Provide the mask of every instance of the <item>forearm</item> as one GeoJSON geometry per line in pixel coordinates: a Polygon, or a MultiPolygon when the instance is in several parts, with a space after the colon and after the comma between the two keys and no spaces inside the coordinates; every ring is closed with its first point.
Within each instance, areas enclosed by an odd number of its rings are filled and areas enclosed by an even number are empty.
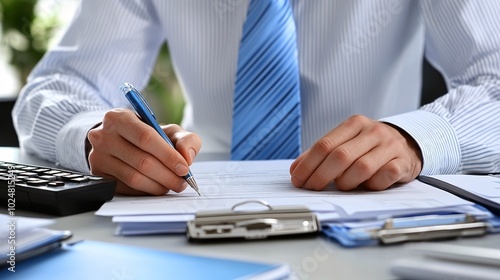
{"type": "Polygon", "coordinates": [[[500,166],[500,77],[490,76],[478,76],[476,79],[453,89],[446,95],[432,103],[423,107],[422,110],[441,115],[450,125],[454,130],[460,146],[461,156],[461,171],[466,172],[500,172],[500,166]]]}
{"type": "Polygon", "coordinates": [[[84,83],[75,77],[69,77],[57,74],[49,77],[41,77],[29,82],[20,95],[12,113],[14,123],[19,139],[21,147],[27,152],[65,167],[81,171],[88,172],[88,168],[84,154],[84,144],[86,131],[101,120],[104,113],[109,109],[94,91],[84,83]]]}
{"type": "Polygon", "coordinates": [[[500,121],[500,83],[498,79],[490,77],[478,77],[478,79],[465,85],[454,88],[446,95],[416,111],[383,119],[382,120],[393,124],[401,128],[414,138],[422,151],[423,159],[423,165],[422,174],[443,174],[461,172],[500,172],[500,121]]]}
{"type": "Polygon", "coordinates": [[[500,113],[500,37],[493,35],[498,33],[500,22],[496,16],[500,9],[497,1],[475,1],[471,0],[453,1],[441,1],[434,0],[419,2],[426,30],[425,47],[426,58],[443,74],[449,90],[447,94],[417,111],[389,118],[388,121],[402,128],[412,136],[420,146],[423,156],[423,174],[430,174],[464,172],[499,172],[500,166],[500,113]]]}
{"type": "Polygon", "coordinates": [[[415,140],[419,147],[423,159],[421,174],[444,174],[455,173],[460,169],[461,157],[461,153],[459,141],[452,126],[442,117],[436,114],[422,110],[419,110],[403,114],[382,119],[381,121],[386,122],[398,127],[404,131],[415,140]]]}

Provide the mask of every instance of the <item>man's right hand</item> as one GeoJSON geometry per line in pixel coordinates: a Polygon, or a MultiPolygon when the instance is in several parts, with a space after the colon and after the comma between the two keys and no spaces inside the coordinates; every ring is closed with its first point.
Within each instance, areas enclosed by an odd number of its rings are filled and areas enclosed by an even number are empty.
{"type": "Polygon", "coordinates": [[[171,190],[181,193],[188,185],[183,178],[188,172],[190,166],[201,147],[201,139],[197,134],[186,131],[177,125],[167,125],[162,128],[175,146],[174,150],[155,130],[140,120],[133,111],[126,109],[113,109],[105,114],[102,124],[90,130],[88,134],[88,139],[92,147],[88,156],[88,160],[92,174],[107,177],[115,177],[118,181],[116,193],[132,195],[162,195],[171,190]]]}

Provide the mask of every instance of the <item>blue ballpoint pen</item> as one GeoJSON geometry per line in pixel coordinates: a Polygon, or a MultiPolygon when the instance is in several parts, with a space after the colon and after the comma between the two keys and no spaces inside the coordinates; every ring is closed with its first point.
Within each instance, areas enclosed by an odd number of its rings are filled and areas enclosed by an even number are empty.
{"type": "MultiPolygon", "coordinates": [[[[152,110],[149,106],[146,101],[138,90],[132,85],[128,83],[123,83],[120,87],[120,89],[125,96],[129,101],[135,110],[142,120],[144,122],[156,130],[165,141],[171,146],[175,148],[173,144],[159,125],[156,120],[156,118],[152,110]]],[[[191,187],[201,196],[199,191],[198,186],[190,170],[189,170],[188,174],[183,177],[191,187]]]]}

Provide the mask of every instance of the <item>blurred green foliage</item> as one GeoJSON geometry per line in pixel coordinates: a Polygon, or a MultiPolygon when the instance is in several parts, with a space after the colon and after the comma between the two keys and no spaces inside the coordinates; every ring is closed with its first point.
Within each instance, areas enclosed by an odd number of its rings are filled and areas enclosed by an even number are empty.
{"type": "MultiPolygon", "coordinates": [[[[0,21],[2,28],[2,39],[0,43],[1,47],[6,47],[10,56],[10,63],[20,72],[20,84],[24,85],[27,77],[32,69],[41,58],[47,50],[49,41],[55,35],[54,32],[61,24],[57,9],[51,9],[42,13],[37,12],[36,7],[38,0],[0,0],[0,21]]],[[[159,51],[158,61],[154,68],[149,82],[143,93],[150,103],[155,111],[158,120],[163,123],[180,123],[182,118],[182,113],[184,105],[184,99],[173,70],[168,49],[166,45],[159,51]]]]}
{"type": "Polygon", "coordinates": [[[43,17],[35,17],[35,7],[37,0],[0,0],[0,15],[2,26],[2,45],[6,46],[10,54],[10,63],[16,67],[19,71],[22,84],[23,84],[30,71],[43,55],[47,49],[47,44],[54,28],[58,24],[56,15],[47,15],[43,17]]]}
{"type": "Polygon", "coordinates": [[[148,86],[144,89],[143,93],[148,101],[150,101],[157,118],[162,123],[174,123],[179,124],[182,120],[182,115],[185,102],[183,94],[176,77],[171,61],[171,59],[167,45],[165,44],[161,49],[158,56],[157,62],[153,70],[148,86]]]}

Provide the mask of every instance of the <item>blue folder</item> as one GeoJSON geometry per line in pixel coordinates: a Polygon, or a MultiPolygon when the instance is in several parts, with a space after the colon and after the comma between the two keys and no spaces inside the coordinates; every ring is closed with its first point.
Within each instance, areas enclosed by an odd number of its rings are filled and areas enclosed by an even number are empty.
{"type": "Polygon", "coordinates": [[[252,262],[189,255],[111,243],[84,240],[51,252],[17,263],[15,267],[15,272],[8,271],[6,266],[0,269],[0,279],[91,279],[95,280],[102,279],[214,279],[222,280],[227,279],[287,279],[290,273],[290,269],[287,265],[252,262]]]}
{"type": "Polygon", "coordinates": [[[438,239],[477,236],[492,233],[500,233],[500,204],[497,200],[500,196],[500,189],[498,185],[500,181],[498,176],[450,175],[437,175],[433,176],[420,176],[416,178],[427,184],[443,190],[474,203],[470,208],[457,208],[450,212],[431,212],[416,216],[396,217],[386,220],[338,222],[322,223],[322,233],[346,247],[356,247],[381,244],[390,244],[411,241],[421,241],[438,239]],[[454,184],[445,180],[456,182],[454,184]]]}
{"type": "Polygon", "coordinates": [[[423,241],[464,237],[481,236],[490,233],[498,233],[500,230],[500,219],[494,217],[484,221],[477,220],[467,221],[467,217],[473,218],[473,217],[461,214],[434,214],[426,216],[396,218],[391,220],[401,220],[414,221],[413,225],[408,225],[404,227],[388,228],[385,227],[386,222],[382,221],[360,223],[365,225],[352,227],[347,223],[340,222],[322,224],[322,232],[328,237],[345,247],[359,247],[386,244],[384,245],[415,241],[423,241]],[[420,222],[415,220],[420,218],[420,222]]]}

